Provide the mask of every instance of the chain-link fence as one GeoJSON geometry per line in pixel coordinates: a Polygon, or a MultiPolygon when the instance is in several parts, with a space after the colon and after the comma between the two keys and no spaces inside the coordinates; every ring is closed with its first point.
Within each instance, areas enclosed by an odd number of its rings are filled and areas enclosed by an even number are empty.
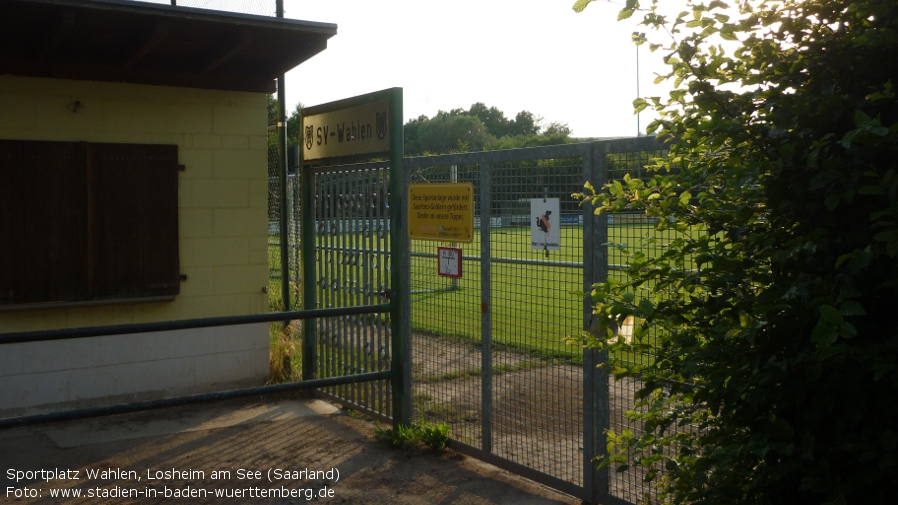
{"type": "Polygon", "coordinates": [[[281,247],[280,224],[282,205],[286,205],[287,227],[287,249],[289,270],[286,280],[290,285],[290,304],[287,309],[301,309],[300,284],[301,249],[300,244],[300,182],[296,167],[289,168],[286,181],[287,185],[286,191],[282,193],[280,187],[280,156],[277,144],[277,127],[271,124],[268,136],[268,227],[269,305],[271,310],[284,310],[282,291],[282,283],[284,279],[281,260],[283,248],[281,247]],[[282,194],[286,195],[286,202],[281,202],[282,194]]]}

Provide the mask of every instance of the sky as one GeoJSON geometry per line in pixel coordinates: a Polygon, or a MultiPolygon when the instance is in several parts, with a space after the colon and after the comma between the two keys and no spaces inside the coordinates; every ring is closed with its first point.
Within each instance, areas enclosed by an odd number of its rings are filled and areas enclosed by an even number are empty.
{"type": "MultiPolygon", "coordinates": [[[[477,101],[502,110],[509,119],[524,109],[543,119],[543,127],[553,122],[566,123],[577,137],[607,137],[636,136],[638,124],[642,133],[653,116],[649,110],[636,117],[631,102],[637,97],[637,73],[640,97],[666,96],[671,84],[653,85],[656,74],[665,72],[660,51],[652,54],[646,44],[638,48],[630,41],[633,31],[646,32],[646,27],[639,26],[640,14],[620,22],[616,20],[625,0],[595,0],[580,14],[571,10],[575,0],[284,0],[285,14],[288,18],[337,24],[337,35],[329,40],[327,49],[286,74],[286,91],[288,114],[299,102],[309,107],[396,86],[403,88],[405,121],[423,115],[431,117],[440,110],[467,109],[477,101]]],[[[275,0],[178,0],[178,5],[273,16],[275,0]]],[[[672,8],[684,4],[683,0],[667,0],[663,6],[672,8]]],[[[167,3],[171,0],[144,0],[156,3],[167,3]]],[[[651,39],[659,41],[657,34],[649,33],[651,39]]]]}
{"type": "MultiPolygon", "coordinates": [[[[431,117],[439,110],[468,109],[475,101],[499,108],[511,119],[523,109],[543,118],[543,126],[553,122],[567,123],[575,137],[601,137],[636,136],[638,118],[633,114],[632,101],[637,95],[637,50],[639,59],[639,90],[641,96],[666,96],[663,85],[652,85],[656,72],[664,71],[659,52],[651,53],[646,44],[638,48],[630,41],[632,32],[647,30],[637,25],[639,16],[618,23],[617,16],[623,1],[596,0],[580,15],[571,10],[574,0],[458,0],[450,1],[408,0],[351,0],[331,1],[285,0],[285,15],[289,18],[337,24],[337,35],[330,39],[326,50],[292,70],[286,77],[286,96],[289,112],[300,102],[308,107],[392,87],[403,87],[405,121],[423,115],[431,117]]],[[[642,132],[651,119],[651,112],[643,112],[639,119],[642,132]]]]}

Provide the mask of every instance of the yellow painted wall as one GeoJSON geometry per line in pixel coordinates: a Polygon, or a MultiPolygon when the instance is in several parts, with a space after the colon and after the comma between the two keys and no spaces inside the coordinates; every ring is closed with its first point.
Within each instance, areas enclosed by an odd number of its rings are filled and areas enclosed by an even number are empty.
{"type": "Polygon", "coordinates": [[[0,76],[0,139],[176,144],[179,148],[179,162],[187,167],[179,176],[179,233],[181,273],[188,275],[175,302],[0,312],[0,333],[60,328],[148,322],[267,312],[267,245],[267,121],[266,96],[259,93],[237,92],[99,82],[0,76]]]}

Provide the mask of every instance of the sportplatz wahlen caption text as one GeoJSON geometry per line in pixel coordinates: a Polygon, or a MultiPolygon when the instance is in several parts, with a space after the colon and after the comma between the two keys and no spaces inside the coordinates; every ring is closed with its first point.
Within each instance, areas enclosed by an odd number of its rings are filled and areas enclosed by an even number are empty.
{"type": "MultiPolygon", "coordinates": [[[[174,468],[162,470],[147,469],[143,475],[134,470],[125,470],[118,468],[97,469],[87,468],[83,470],[61,469],[48,469],[30,470],[8,469],[6,475],[8,480],[15,482],[42,480],[48,482],[57,481],[99,480],[114,481],[119,480],[142,481],[145,477],[146,482],[181,480],[203,480],[208,479],[217,481],[230,480],[266,480],[270,482],[289,480],[324,480],[336,483],[340,477],[338,468],[323,470],[270,468],[266,470],[253,470],[241,468],[234,470],[214,470],[208,471],[191,469],[179,470],[174,468]]],[[[141,491],[117,487],[116,496],[169,496],[169,491],[181,497],[200,497],[207,496],[208,491],[202,488],[189,489],[170,489],[166,487],[161,492],[151,488],[141,491]]],[[[254,488],[231,490],[214,490],[225,492],[221,496],[272,497],[271,492],[277,492],[285,496],[301,497],[314,493],[314,489],[291,489],[274,490],[254,488]]],[[[37,497],[42,495],[42,489],[6,487],[6,497],[37,497]]],[[[112,497],[109,490],[97,488],[95,494],[93,489],[88,489],[88,497],[112,497]]],[[[326,495],[333,496],[333,490],[325,488],[326,495]]]]}

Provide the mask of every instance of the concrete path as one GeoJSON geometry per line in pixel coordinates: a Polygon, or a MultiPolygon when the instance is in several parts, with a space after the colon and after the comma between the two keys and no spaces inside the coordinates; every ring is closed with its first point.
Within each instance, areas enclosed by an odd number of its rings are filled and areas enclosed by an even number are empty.
{"type": "Polygon", "coordinates": [[[443,454],[393,449],[373,440],[374,423],[358,416],[348,415],[322,400],[306,400],[283,396],[228,401],[0,431],[0,503],[31,504],[72,503],[122,504],[153,503],[248,503],[297,504],[309,502],[375,504],[504,504],[525,505],[576,504],[580,501],[476,460],[449,451],[443,454]]]}

